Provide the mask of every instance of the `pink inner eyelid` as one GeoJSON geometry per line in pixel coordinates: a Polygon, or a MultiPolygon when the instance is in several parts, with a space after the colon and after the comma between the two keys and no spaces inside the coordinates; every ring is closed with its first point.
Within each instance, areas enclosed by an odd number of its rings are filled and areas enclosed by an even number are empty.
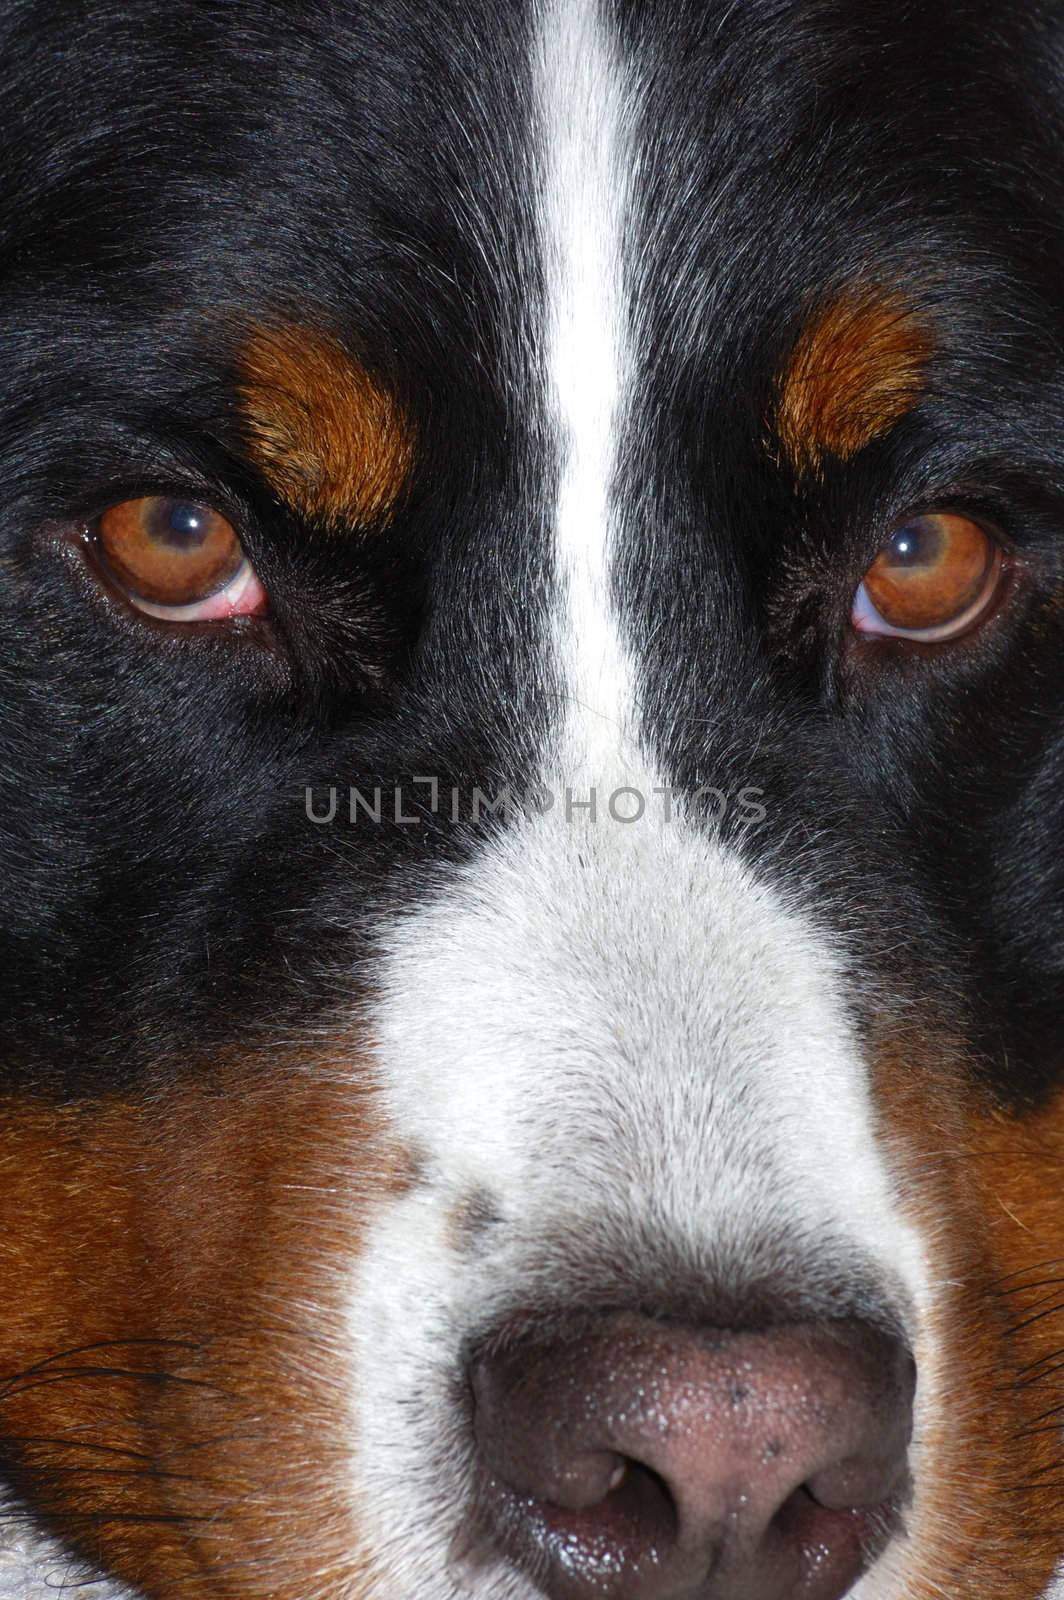
{"type": "Polygon", "coordinates": [[[956,636],[972,625],[988,607],[996,586],[998,567],[988,577],[983,590],[970,607],[949,622],[933,628],[918,630],[908,630],[895,627],[882,618],[872,602],[862,581],[856,593],[851,613],[851,624],[859,633],[872,637],[894,637],[929,643],[940,642],[956,636]]]}
{"type": "Polygon", "coordinates": [[[190,622],[224,620],[238,616],[261,614],[266,609],[268,600],[267,593],[249,561],[245,558],[237,573],[223,588],[199,601],[183,606],[169,606],[147,601],[127,592],[130,603],[147,615],[174,622],[190,622]]]}

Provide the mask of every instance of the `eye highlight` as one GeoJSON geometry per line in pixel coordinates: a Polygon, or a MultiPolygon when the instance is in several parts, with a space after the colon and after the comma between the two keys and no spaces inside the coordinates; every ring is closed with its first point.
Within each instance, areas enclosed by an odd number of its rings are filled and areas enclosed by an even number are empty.
{"type": "Polygon", "coordinates": [[[235,528],[221,513],[205,503],[168,496],[149,496],[120,502],[107,510],[96,520],[94,543],[100,562],[134,606],[149,615],[177,621],[202,621],[257,614],[266,610],[266,594],[246,557],[235,528]]]}
{"type": "Polygon", "coordinates": [[[978,522],[957,513],[933,513],[916,517],[897,529],[867,572],[854,598],[852,626],[861,634],[909,639],[921,642],[940,642],[957,637],[977,624],[988,613],[1004,579],[1004,553],[1001,545],[978,522]]]}

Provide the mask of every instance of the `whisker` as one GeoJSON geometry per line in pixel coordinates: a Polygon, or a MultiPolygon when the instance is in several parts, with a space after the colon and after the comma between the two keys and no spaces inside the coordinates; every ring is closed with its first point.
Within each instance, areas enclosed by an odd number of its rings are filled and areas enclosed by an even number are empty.
{"type": "Polygon", "coordinates": [[[1058,1301],[1052,1305],[1017,1323],[1007,1330],[1008,1336],[1012,1336],[1032,1326],[1048,1317],[1064,1312],[1064,1302],[1058,1301]]]}
{"type": "Polygon", "coordinates": [[[52,1371],[43,1376],[34,1377],[31,1382],[22,1382],[21,1375],[11,1380],[0,1395],[0,1401],[20,1397],[37,1389],[87,1378],[114,1380],[135,1380],[152,1384],[177,1386],[203,1390],[233,1398],[230,1393],[207,1381],[179,1376],[171,1373],[136,1369],[97,1367],[73,1367],[69,1369],[52,1371]]]}
{"type": "Polygon", "coordinates": [[[1064,1278],[1058,1277],[1038,1280],[1029,1284],[1016,1284],[1007,1289],[998,1291],[1002,1297],[1034,1292],[1043,1288],[1054,1290],[1064,1289],[1064,1278]]]}
{"type": "Polygon", "coordinates": [[[1017,1369],[1016,1377],[1021,1377],[1039,1367],[1064,1358],[1064,1346],[1043,1356],[1017,1369]]]}
{"type": "Polygon", "coordinates": [[[93,1512],[69,1511],[64,1508],[63,1521],[65,1527],[75,1528],[81,1526],[96,1528],[105,1525],[115,1524],[128,1525],[171,1525],[204,1524],[215,1520],[212,1516],[188,1513],[143,1513],[108,1511],[93,1512]]]}
{"type": "Polygon", "coordinates": [[[5,1446],[54,1446],[64,1449],[71,1449],[149,1462],[154,1459],[150,1453],[63,1436],[59,1437],[27,1435],[15,1436],[4,1433],[3,1438],[5,1446]]]}
{"type": "Polygon", "coordinates": [[[1021,1277],[1028,1273],[1037,1272],[1044,1272],[1057,1267],[1064,1268],[1064,1256],[1033,1263],[1009,1273],[995,1280],[990,1286],[993,1291],[1008,1292],[1001,1287],[1021,1277]]]}
{"type": "MultiPolygon", "coordinates": [[[[1034,1425],[1039,1423],[1059,1414],[1064,1411],[1064,1403],[1060,1403],[1044,1411],[1037,1416],[1031,1419],[1031,1427],[1033,1430],[1034,1425]]],[[[1024,1437],[1029,1430],[1026,1429],[1013,1437],[1019,1438],[1024,1437]]]]}
{"type": "Polygon", "coordinates": [[[216,1481],[188,1472],[184,1473],[161,1469],[151,1465],[135,1468],[127,1468],[75,1465],[57,1465],[41,1464],[22,1468],[21,1476],[48,1481],[62,1477],[88,1477],[96,1479],[147,1479],[163,1481],[192,1482],[209,1486],[218,1486],[216,1481]]]}

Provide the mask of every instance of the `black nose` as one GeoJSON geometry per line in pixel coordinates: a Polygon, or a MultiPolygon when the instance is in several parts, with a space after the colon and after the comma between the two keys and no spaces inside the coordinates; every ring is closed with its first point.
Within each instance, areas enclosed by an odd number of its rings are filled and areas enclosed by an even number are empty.
{"type": "Polygon", "coordinates": [[[883,1332],[854,1321],[740,1332],[677,1328],[625,1313],[606,1317],[578,1336],[519,1342],[480,1356],[472,1367],[476,1435],[486,1471],[488,1510],[496,1542],[556,1600],[840,1600],[882,1550],[905,1495],[916,1369],[904,1345],[883,1332]]]}

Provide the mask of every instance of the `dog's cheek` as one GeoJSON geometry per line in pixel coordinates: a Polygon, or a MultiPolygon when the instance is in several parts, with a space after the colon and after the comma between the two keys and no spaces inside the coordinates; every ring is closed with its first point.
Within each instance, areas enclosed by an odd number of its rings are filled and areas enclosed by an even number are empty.
{"type": "Polygon", "coordinates": [[[993,1594],[997,1600],[1029,1600],[1045,1592],[1059,1558],[1060,1461],[1064,1436],[1059,1408],[1064,1404],[1064,1271],[1058,1242],[1064,1235],[1064,1188],[1052,1178],[1064,1168],[1064,1092],[1026,1118],[1004,1114],[978,1086],[955,1039],[931,1028],[924,1034],[882,1040],[877,1056],[876,1095],[897,1177],[900,1203],[927,1243],[934,1294],[917,1359],[920,1372],[917,1418],[917,1494],[909,1521],[909,1589],[913,1600],[936,1600],[944,1593],[993,1594]]]}
{"type": "Polygon", "coordinates": [[[64,1107],[21,1100],[0,1105],[0,1280],[6,1309],[0,1351],[0,1449],[19,1493],[77,1550],[107,1570],[167,1600],[274,1595],[280,1600],[362,1592],[370,1561],[361,1547],[352,1465],[359,1430],[342,1296],[371,1216],[407,1184],[409,1165],[383,1134],[372,1095],[356,1063],[339,1067],[307,1059],[207,1065],[135,1098],[64,1107]]]}

